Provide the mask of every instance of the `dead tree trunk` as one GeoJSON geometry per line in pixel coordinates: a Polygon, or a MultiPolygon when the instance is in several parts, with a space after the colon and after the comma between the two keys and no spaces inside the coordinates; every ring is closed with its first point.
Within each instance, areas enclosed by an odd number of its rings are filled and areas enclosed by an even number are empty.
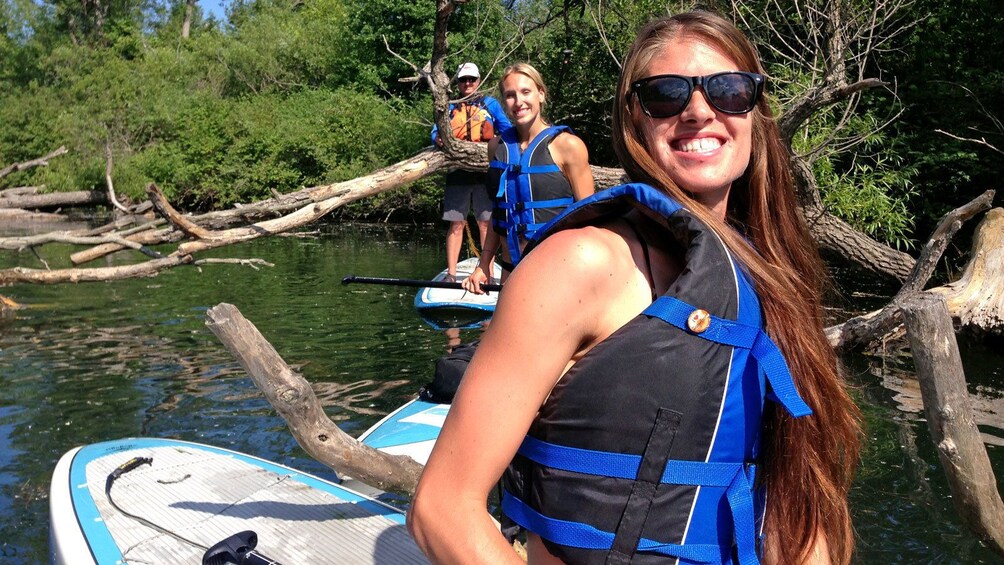
{"type": "MultiPolygon", "coordinates": [[[[826,330],[829,341],[836,349],[845,350],[885,337],[901,325],[900,304],[904,299],[923,290],[948,244],[964,222],[988,208],[993,201],[994,191],[987,191],[971,202],[954,210],[943,217],[931,238],[924,247],[909,276],[896,296],[881,310],[853,318],[826,330]]],[[[964,323],[988,332],[1001,333],[1004,329],[1002,321],[1001,296],[1004,292],[1004,277],[999,273],[1003,239],[1004,221],[991,221],[991,217],[1000,218],[1001,214],[988,214],[977,230],[985,236],[975,239],[966,273],[977,273],[967,278],[965,283],[951,294],[960,298],[950,306],[952,315],[960,319],[965,315],[964,323]],[[986,257],[999,259],[992,266],[987,264],[986,257]]]]}
{"type": "Polygon", "coordinates": [[[412,495],[423,467],[408,456],[387,454],[364,445],[346,434],[328,418],[308,382],[285,363],[272,346],[250,322],[231,304],[222,303],[210,309],[207,314],[207,325],[235,357],[270,403],[285,420],[292,434],[302,448],[314,458],[342,474],[346,474],[378,489],[398,491],[412,495]]]}
{"type": "Polygon", "coordinates": [[[74,206],[104,204],[108,202],[107,195],[99,191],[74,191],[72,192],[61,192],[41,194],[17,194],[0,198],[0,208],[33,209],[50,209],[74,206]]]}
{"type": "Polygon", "coordinates": [[[41,166],[48,166],[48,161],[53,158],[67,153],[68,151],[65,146],[62,146],[52,152],[42,157],[24,162],[9,165],[0,169],[0,179],[15,172],[41,166]]]}
{"type": "Polygon", "coordinates": [[[964,373],[952,323],[943,297],[929,293],[921,293],[904,301],[902,308],[920,384],[928,427],[949,481],[954,505],[966,525],[998,554],[1004,557],[1004,504],[997,490],[997,483],[970,405],[964,373]]]}
{"type": "Polygon", "coordinates": [[[934,290],[945,297],[950,313],[965,326],[981,328],[1004,328],[1004,290],[1000,287],[1004,279],[1004,209],[996,208],[989,211],[976,230],[971,251],[971,259],[959,280],[934,290]]]}

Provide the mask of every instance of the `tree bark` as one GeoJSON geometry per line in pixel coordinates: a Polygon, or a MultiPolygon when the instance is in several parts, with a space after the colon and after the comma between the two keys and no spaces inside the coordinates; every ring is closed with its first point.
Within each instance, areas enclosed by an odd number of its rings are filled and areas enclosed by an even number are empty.
{"type": "Polygon", "coordinates": [[[187,40],[190,36],[190,32],[193,15],[194,12],[195,0],[186,0],[185,12],[181,32],[181,38],[187,40]]]}
{"type": "Polygon", "coordinates": [[[999,555],[1004,556],[1004,504],[997,490],[997,482],[973,415],[960,356],[953,327],[943,297],[929,293],[920,293],[903,302],[903,313],[920,383],[928,427],[949,481],[954,506],[965,524],[999,555]]]}
{"type": "Polygon", "coordinates": [[[95,282],[154,276],[165,270],[182,265],[193,263],[194,259],[189,255],[154,259],[132,265],[96,268],[47,270],[17,267],[0,271],[0,286],[17,283],[50,284],[90,282],[95,282]]]}
{"type": "Polygon", "coordinates": [[[407,456],[386,454],[363,444],[344,433],[325,413],[309,383],[286,364],[272,346],[250,322],[231,304],[221,303],[207,311],[207,325],[235,357],[269,402],[286,422],[292,434],[302,448],[315,459],[327,465],[340,474],[345,474],[381,490],[393,490],[412,495],[424,466],[407,456]]]}
{"type": "MultiPolygon", "coordinates": [[[[889,303],[881,310],[853,318],[826,330],[831,344],[841,351],[888,335],[901,324],[899,304],[907,297],[923,290],[947,246],[965,221],[990,207],[995,191],[987,191],[971,202],[950,212],[943,217],[931,238],[924,247],[905,283],[889,303]]],[[[1001,254],[1001,234],[997,232],[996,237],[988,236],[973,243],[987,245],[988,249],[974,246],[966,272],[973,271],[972,266],[979,258],[988,254],[1001,254]]],[[[983,331],[1001,332],[1004,328],[999,316],[1002,312],[998,311],[979,316],[978,320],[990,322],[980,326],[983,331]]],[[[983,285],[972,284],[973,292],[985,292],[1001,294],[1004,277],[991,278],[983,285]]],[[[960,309],[965,307],[972,308],[973,314],[984,307],[981,300],[972,295],[965,295],[971,302],[965,303],[961,300],[953,306],[960,309]]],[[[978,230],[994,234],[994,225],[984,230],[980,229],[987,223],[986,217],[978,230]]],[[[969,315],[970,322],[977,316],[969,315]]],[[[977,278],[981,281],[986,280],[983,276],[977,278]]]]}
{"type": "Polygon", "coordinates": [[[65,146],[62,146],[52,152],[42,157],[24,162],[20,163],[16,163],[0,169],[0,179],[15,172],[41,166],[48,166],[49,159],[69,153],[65,146]]]}
{"type": "Polygon", "coordinates": [[[867,271],[904,282],[913,268],[915,261],[910,255],[880,243],[868,237],[837,217],[821,209],[803,208],[810,232],[821,249],[835,254],[867,271]]]}
{"type": "Polygon", "coordinates": [[[986,329],[1004,327],[1004,289],[1001,288],[1004,283],[1004,209],[995,208],[990,210],[975,232],[971,253],[971,258],[959,280],[933,290],[944,296],[951,314],[964,326],[986,329]]]}
{"type": "Polygon", "coordinates": [[[73,192],[60,192],[40,194],[16,194],[0,198],[0,208],[39,209],[50,209],[74,206],[104,204],[108,202],[106,194],[99,191],[75,191],[73,192]]]}

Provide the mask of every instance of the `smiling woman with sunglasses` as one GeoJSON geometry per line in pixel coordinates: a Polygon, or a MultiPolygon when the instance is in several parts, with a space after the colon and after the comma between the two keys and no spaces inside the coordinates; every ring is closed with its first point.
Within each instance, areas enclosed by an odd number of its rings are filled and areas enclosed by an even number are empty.
{"type": "Polygon", "coordinates": [[[797,207],[787,153],[764,95],[764,75],[751,42],[726,19],[704,12],[693,12],[655,21],[641,30],[627,55],[615,95],[613,129],[615,151],[634,184],[611,188],[573,205],[534,238],[501,295],[492,322],[470,364],[416,492],[408,525],[424,551],[437,563],[520,562],[485,510],[485,500],[502,476],[503,531],[525,528],[529,563],[849,563],[854,548],[847,499],[860,445],[858,415],[838,372],[837,361],[822,332],[821,288],[824,270],[797,207]]]}

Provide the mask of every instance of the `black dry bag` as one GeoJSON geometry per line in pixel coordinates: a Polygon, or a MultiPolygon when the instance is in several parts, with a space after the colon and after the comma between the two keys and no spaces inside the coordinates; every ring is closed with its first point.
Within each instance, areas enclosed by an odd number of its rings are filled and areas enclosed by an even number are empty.
{"type": "Polygon", "coordinates": [[[451,403],[466,369],[477,347],[479,339],[472,342],[459,345],[450,352],[436,361],[434,377],[432,381],[421,388],[419,392],[419,398],[424,401],[445,404],[451,403]]]}

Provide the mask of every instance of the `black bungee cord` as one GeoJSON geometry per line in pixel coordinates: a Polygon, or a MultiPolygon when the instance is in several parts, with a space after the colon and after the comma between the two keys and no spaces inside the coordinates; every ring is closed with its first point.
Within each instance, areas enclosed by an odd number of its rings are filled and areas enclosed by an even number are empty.
{"type": "Polygon", "coordinates": [[[258,539],[256,533],[250,530],[237,533],[209,547],[165,528],[143,517],[125,510],[116,503],[111,494],[112,487],[118,478],[144,464],[152,466],[152,457],[134,457],[113,470],[106,478],[105,493],[107,499],[113,508],[124,515],[137,521],[150,528],[205,551],[202,561],[203,565],[282,565],[282,564],[255,551],[258,539]]]}

